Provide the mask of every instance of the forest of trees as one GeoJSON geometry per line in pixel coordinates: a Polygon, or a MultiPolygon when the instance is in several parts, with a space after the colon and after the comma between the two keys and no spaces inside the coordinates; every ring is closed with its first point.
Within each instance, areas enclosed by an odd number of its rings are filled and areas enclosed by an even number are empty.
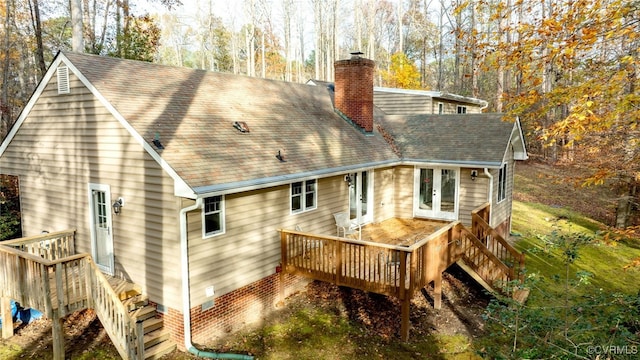
{"type": "Polygon", "coordinates": [[[608,186],[619,195],[612,201],[617,216],[611,225],[623,228],[639,224],[640,172],[640,91],[637,84],[640,76],[640,0],[486,0],[239,0],[241,11],[237,13],[213,0],[199,0],[197,11],[186,11],[180,0],[0,0],[5,5],[0,8],[0,63],[2,67],[0,137],[4,137],[19,114],[52,59],[59,50],[75,51],[303,83],[309,79],[333,81],[333,61],[348,57],[351,51],[358,50],[377,63],[376,85],[442,91],[489,100],[489,111],[516,115],[521,119],[530,153],[534,158],[555,163],[560,162],[580,167],[586,176],[576,180],[579,185],[608,186]]]}

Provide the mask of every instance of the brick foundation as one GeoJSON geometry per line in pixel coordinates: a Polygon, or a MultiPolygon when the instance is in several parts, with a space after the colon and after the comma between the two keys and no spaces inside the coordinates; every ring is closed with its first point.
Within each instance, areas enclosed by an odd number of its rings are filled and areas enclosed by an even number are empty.
{"type": "MultiPolygon", "coordinates": [[[[220,336],[237,330],[244,325],[257,322],[276,309],[276,305],[279,299],[280,274],[274,274],[231,292],[215,298],[213,307],[203,311],[200,305],[191,308],[191,321],[192,343],[197,344],[205,344],[220,336]]],[[[164,319],[164,325],[172,334],[172,339],[177,343],[179,348],[184,350],[184,331],[182,311],[169,308],[167,312],[159,315],[164,319]]],[[[309,281],[307,279],[291,275],[285,275],[285,297],[303,289],[309,281]]]]}

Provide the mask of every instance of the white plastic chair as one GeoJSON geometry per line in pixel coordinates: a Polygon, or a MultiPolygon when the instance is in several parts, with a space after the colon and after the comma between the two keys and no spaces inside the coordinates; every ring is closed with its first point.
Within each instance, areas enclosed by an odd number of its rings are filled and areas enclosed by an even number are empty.
{"type": "Polygon", "coordinates": [[[356,231],[352,227],[351,222],[349,218],[349,213],[345,212],[339,212],[333,214],[336,223],[337,231],[337,236],[341,236],[340,235],[342,231],[342,237],[345,237],[350,234],[352,234],[356,231]]]}

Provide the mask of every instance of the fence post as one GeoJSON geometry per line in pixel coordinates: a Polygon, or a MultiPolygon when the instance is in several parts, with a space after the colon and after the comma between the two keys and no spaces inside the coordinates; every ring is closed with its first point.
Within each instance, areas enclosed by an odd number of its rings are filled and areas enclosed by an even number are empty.
{"type": "Polygon", "coordinates": [[[144,338],[143,321],[137,321],[136,324],[137,347],[138,348],[137,355],[137,359],[140,360],[144,360],[144,351],[145,353],[144,344],[144,338]]]}
{"type": "Polygon", "coordinates": [[[3,296],[1,299],[1,311],[0,316],[1,314],[3,320],[2,333],[2,338],[7,339],[13,336],[14,334],[13,332],[14,326],[11,309],[11,301],[9,297],[3,296]]]}
{"type": "Polygon", "coordinates": [[[65,360],[65,348],[64,341],[63,324],[63,320],[60,316],[60,309],[58,309],[53,311],[52,326],[53,348],[53,356],[54,360],[65,360]]]}

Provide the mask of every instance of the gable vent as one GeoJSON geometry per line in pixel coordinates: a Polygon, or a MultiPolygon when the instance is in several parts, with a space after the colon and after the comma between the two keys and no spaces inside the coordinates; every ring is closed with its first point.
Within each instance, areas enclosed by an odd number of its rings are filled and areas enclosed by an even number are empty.
{"type": "Polygon", "coordinates": [[[57,68],[57,80],[58,94],[66,94],[70,93],[69,75],[68,68],[69,67],[63,66],[57,68]]]}

